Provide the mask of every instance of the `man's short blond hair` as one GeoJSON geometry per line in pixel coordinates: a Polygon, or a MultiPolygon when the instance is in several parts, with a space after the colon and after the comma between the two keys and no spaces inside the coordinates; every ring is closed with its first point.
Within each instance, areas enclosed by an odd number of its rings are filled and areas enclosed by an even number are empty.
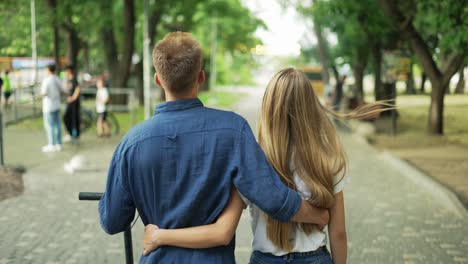
{"type": "Polygon", "coordinates": [[[168,34],[161,40],[157,43],[153,50],[153,62],[157,75],[163,83],[166,89],[175,94],[182,94],[193,88],[197,81],[198,75],[202,68],[202,51],[198,42],[193,38],[192,34],[184,32],[174,32],[168,34]]]}

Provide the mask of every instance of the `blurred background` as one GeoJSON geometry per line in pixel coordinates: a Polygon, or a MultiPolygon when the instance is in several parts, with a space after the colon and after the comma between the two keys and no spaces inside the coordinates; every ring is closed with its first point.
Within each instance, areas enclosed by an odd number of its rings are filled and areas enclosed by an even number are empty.
{"type": "MultiPolygon", "coordinates": [[[[99,227],[95,203],[78,202],[78,191],[103,191],[107,167],[114,149],[123,135],[134,125],[151,116],[155,105],[165,100],[163,91],[153,82],[152,47],[170,31],[190,31],[202,45],[207,82],[200,88],[200,98],[207,106],[235,111],[246,117],[254,129],[264,89],[272,76],[285,67],[297,67],[307,74],[315,91],[325,105],[338,112],[347,112],[361,105],[380,100],[387,100],[397,108],[365,120],[340,122],[338,126],[349,157],[353,180],[347,205],[351,263],[468,263],[468,231],[467,226],[468,188],[468,91],[466,82],[468,55],[468,3],[458,0],[172,0],[1,0],[0,5],[0,76],[3,81],[1,100],[0,150],[2,170],[0,176],[0,263],[123,263],[122,238],[105,236],[99,227]],[[57,64],[59,76],[64,79],[63,71],[66,65],[75,65],[82,90],[82,136],[79,144],[67,145],[62,153],[42,154],[39,147],[46,143],[42,120],[40,86],[49,64],[57,64]],[[111,95],[110,114],[112,137],[96,138],[94,108],[97,79],[104,79],[111,95]],[[63,167],[78,156],[81,162],[71,176],[63,167]]],[[[239,227],[237,256],[239,263],[247,263],[250,252],[250,232],[246,213],[239,227]]],[[[141,223],[137,221],[134,241],[135,259],[139,257],[141,223]]]]}

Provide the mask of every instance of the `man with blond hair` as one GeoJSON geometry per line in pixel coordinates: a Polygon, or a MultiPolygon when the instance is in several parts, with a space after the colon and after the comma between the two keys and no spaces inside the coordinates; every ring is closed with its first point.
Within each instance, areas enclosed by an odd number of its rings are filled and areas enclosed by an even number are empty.
{"type": "MultiPolygon", "coordinates": [[[[153,54],[153,61],[156,72],[153,80],[164,89],[167,102],[157,105],[153,117],[134,127],[121,141],[115,152],[110,165],[105,193],[99,204],[99,209],[102,228],[111,235],[122,231],[132,222],[137,208],[144,225],[153,224],[166,229],[182,228],[209,224],[215,221],[227,203],[233,186],[244,196],[272,217],[281,221],[291,221],[315,223],[322,225],[328,223],[328,214],[326,210],[320,210],[303,201],[297,193],[285,186],[267,160],[257,143],[247,122],[241,117],[233,113],[204,107],[201,101],[197,98],[199,85],[205,81],[205,75],[202,69],[202,52],[198,42],[189,33],[177,32],[169,34],[154,47],[153,54]]],[[[167,246],[158,248],[147,256],[140,259],[140,263],[221,263],[226,264],[235,263],[234,252],[235,238],[225,246],[203,249],[191,249],[167,246]]]]}

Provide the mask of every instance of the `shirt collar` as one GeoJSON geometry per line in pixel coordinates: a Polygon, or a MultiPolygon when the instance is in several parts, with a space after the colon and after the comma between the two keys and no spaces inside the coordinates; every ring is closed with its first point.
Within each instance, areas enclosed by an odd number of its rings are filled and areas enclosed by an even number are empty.
{"type": "Polygon", "coordinates": [[[193,98],[191,99],[180,99],[178,100],[165,102],[158,105],[156,107],[154,111],[154,114],[156,114],[164,112],[176,111],[199,107],[203,106],[203,103],[197,98],[193,98]]]}

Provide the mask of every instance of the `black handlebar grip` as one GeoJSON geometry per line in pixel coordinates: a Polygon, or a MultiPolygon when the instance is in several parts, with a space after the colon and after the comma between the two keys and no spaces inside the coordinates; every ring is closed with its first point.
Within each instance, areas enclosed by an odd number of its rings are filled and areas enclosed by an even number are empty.
{"type": "Polygon", "coordinates": [[[80,192],[79,195],[79,200],[96,200],[96,201],[100,200],[103,194],[104,193],[94,192],[80,192]]]}

